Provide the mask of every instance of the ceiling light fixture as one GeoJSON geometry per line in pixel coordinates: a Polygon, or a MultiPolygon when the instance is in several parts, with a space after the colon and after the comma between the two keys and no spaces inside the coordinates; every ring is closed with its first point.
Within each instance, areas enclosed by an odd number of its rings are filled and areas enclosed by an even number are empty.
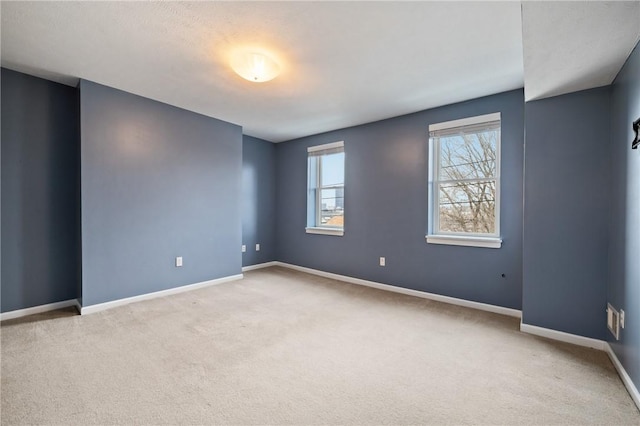
{"type": "Polygon", "coordinates": [[[235,72],[245,79],[257,83],[269,81],[278,76],[280,69],[279,65],[270,57],[262,53],[252,52],[241,52],[232,56],[231,65],[235,72]]]}

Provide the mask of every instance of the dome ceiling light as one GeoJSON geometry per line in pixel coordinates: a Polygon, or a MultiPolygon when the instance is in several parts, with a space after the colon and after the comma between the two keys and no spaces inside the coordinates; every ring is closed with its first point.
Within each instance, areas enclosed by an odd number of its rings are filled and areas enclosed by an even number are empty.
{"type": "Polygon", "coordinates": [[[280,68],[277,62],[272,58],[264,53],[252,52],[238,52],[232,56],[231,62],[231,66],[235,72],[245,79],[257,83],[266,82],[271,80],[278,76],[280,72],[280,68]]]}

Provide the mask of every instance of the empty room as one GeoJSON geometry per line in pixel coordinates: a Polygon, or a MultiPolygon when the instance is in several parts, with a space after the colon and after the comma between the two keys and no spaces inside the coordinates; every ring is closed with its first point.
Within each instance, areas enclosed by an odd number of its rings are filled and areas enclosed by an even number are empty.
{"type": "Polygon", "coordinates": [[[241,425],[513,424],[640,425],[640,1],[368,2],[355,1],[53,2],[1,1],[1,148],[0,423],[4,425],[226,424],[241,425]]]}

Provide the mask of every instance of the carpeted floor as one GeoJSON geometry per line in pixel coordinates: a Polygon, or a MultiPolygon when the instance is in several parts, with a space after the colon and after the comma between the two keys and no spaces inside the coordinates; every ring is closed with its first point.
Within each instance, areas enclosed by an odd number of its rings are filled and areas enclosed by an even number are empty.
{"type": "Polygon", "coordinates": [[[2,322],[1,424],[361,424],[640,424],[640,415],[604,352],[549,341],[518,332],[517,319],[329,280],[281,268],[271,268],[247,273],[243,280],[82,316],[68,310],[2,322]]]}

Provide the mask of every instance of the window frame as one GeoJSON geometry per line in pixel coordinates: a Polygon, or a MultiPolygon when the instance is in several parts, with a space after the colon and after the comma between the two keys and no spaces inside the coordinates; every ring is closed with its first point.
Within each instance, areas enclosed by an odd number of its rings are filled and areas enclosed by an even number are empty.
{"type": "MultiPolygon", "coordinates": [[[[344,236],[344,209],[343,212],[343,226],[323,225],[318,225],[322,215],[322,189],[329,189],[342,188],[343,198],[344,194],[346,175],[341,185],[334,185],[322,186],[322,159],[325,155],[329,155],[341,152],[344,154],[344,141],[338,141],[336,142],[313,146],[307,148],[307,225],[304,232],[311,234],[316,234],[338,236],[344,236]],[[315,190],[313,220],[313,224],[309,224],[309,212],[310,192],[315,190]],[[312,159],[316,161],[315,168],[315,180],[317,184],[313,189],[311,186],[311,163],[312,159]],[[312,155],[310,153],[317,153],[312,155]]],[[[346,169],[346,154],[343,163],[343,170],[346,169]]]]}
{"type": "Polygon", "coordinates": [[[488,114],[455,120],[429,125],[429,181],[428,232],[425,237],[426,243],[491,248],[500,248],[502,244],[500,225],[501,187],[501,159],[502,131],[501,112],[488,114]],[[494,176],[490,178],[475,178],[447,180],[440,180],[441,152],[440,137],[433,137],[431,132],[460,128],[477,125],[488,124],[496,121],[500,122],[500,130],[498,136],[496,151],[496,167],[494,176]],[[440,218],[440,188],[442,184],[464,182],[495,182],[495,195],[494,220],[495,232],[491,234],[464,232],[448,232],[439,230],[440,218]]]}

